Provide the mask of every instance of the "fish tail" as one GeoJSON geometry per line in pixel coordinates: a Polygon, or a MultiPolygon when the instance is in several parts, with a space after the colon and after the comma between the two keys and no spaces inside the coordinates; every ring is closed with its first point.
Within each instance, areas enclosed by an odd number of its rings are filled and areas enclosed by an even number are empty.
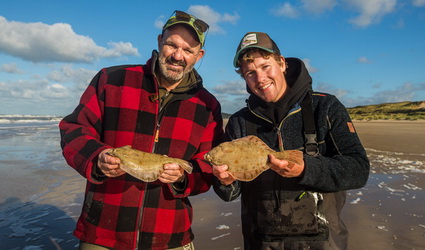
{"type": "Polygon", "coordinates": [[[292,162],[296,164],[301,165],[301,164],[303,160],[303,152],[298,150],[284,150],[286,151],[277,152],[273,154],[279,159],[284,160],[286,160],[292,162]]]}
{"type": "Polygon", "coordinates": [[[188,174],[191,174],[193,169],[193,166],[188,162],[184,161],[179,164],[188,174]]]}

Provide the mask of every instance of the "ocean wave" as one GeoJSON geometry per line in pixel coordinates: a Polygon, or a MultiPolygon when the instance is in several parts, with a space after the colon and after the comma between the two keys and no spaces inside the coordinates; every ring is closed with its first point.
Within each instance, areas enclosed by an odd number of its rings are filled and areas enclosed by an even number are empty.
{"type": "Polygon", "coordinates": [[[49,122],[49,123],[54,122],[59,122],[63,117],[58,116],[46,115],[38,115],[40,116],[34,115],[0,115],[0,125],[5,125],[26,124],[37,124],[49,122]]]}

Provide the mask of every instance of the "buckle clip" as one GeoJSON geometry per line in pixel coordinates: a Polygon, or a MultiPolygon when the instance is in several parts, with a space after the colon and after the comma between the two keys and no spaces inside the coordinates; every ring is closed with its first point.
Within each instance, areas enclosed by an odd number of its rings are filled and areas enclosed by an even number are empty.
{"type": "Polygon", "coordinates": [[[319,150],[317,141],[317,137],[315,131],[313,132],[315,133],[305,133],[305,140],[306,138],[305,148],[306,154],[312,156],[318,156],[319,154],[319,150]]]}

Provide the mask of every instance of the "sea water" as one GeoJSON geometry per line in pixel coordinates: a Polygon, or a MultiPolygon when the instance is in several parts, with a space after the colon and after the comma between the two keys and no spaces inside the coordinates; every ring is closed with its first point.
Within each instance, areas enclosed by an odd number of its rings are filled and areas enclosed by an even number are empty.
{"type": "Polygon", "coordinates": [[[81,208],[82,194],[84,190],[84,179],[74,170],[68,166],[62,156],[60,145],[60,138],[58,124],[62,118],[57,116],[5,115],[0,115],[0,166],[2,174],[0,176],[0,249],[24,249],[28,250],[49,249],[75,249],[79,243],[72,233],[81,208]]]}

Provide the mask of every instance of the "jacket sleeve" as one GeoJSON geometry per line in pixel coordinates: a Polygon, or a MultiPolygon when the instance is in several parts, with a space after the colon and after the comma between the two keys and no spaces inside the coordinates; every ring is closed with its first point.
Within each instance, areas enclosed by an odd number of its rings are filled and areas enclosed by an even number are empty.
{"type": "Polygon", "coordinates": [[[81,97],[80,102],[76,109],[69,115],[65,117],[59,124],[62,152],[67,163],[88,180],[93,183],[98,183],[106,179],[104,178],[94,178],[94,167],[96,163],[98,154],[103,150],[110,147],[100,141],[102,130],[103,101],[101,99],[103,92],[103,86],[102,82],[105,78],[101,70],[93,79],[81,97]]]}
{"type": "MultiPolygon", "coordinates": [[[[213,188],[215,192],[222,200],[227,202],[235,200],[240,195],[241,191],[241,182],[237,180],[231,184],[226,186],[221,184],[221,182],[214,176],[213,184],[213,188]]],[[[240,124],[236,122],[235,123],[236,119],[231,119],[235,117],[231,117],[228,122],[226,126],[226,128],[225,141],[230,141],[241,137],[241,130],[237,128],[240,124]]]]}
{"type": "Polygon", "coordinates": [[[316,157],[304,155],[305,169],[300,183],[315,191],[334,192],[364,187],[368,179],[370,166],[365,150],[361,143],[346,109],[341,102],[332,96],[327,96],[330,100],[326,105],[321,103],[316,107],[326,110],[316,111],[316,115],[326,120],[327,128],[328,132],[325,139],[326,152],[321,155],[316,157]]]}
{"type": "Polygon", "coordinates": [[[212,178],[213,178],[211,165],[204,159],[204,155],[217,145],[223,141],[223,121],[221,111],[221,107],[218,101],[211,96],[209,104],[211,109],[211,115],[207,125],[201,136],[201,142],[194,156],[189,160],[194,167],[192,173],[187,175],[184,183],[178,184],[170,185],[172,192],[176,198],[181,198],[206,192],[210,189],[212,182],[212,178]]]}

